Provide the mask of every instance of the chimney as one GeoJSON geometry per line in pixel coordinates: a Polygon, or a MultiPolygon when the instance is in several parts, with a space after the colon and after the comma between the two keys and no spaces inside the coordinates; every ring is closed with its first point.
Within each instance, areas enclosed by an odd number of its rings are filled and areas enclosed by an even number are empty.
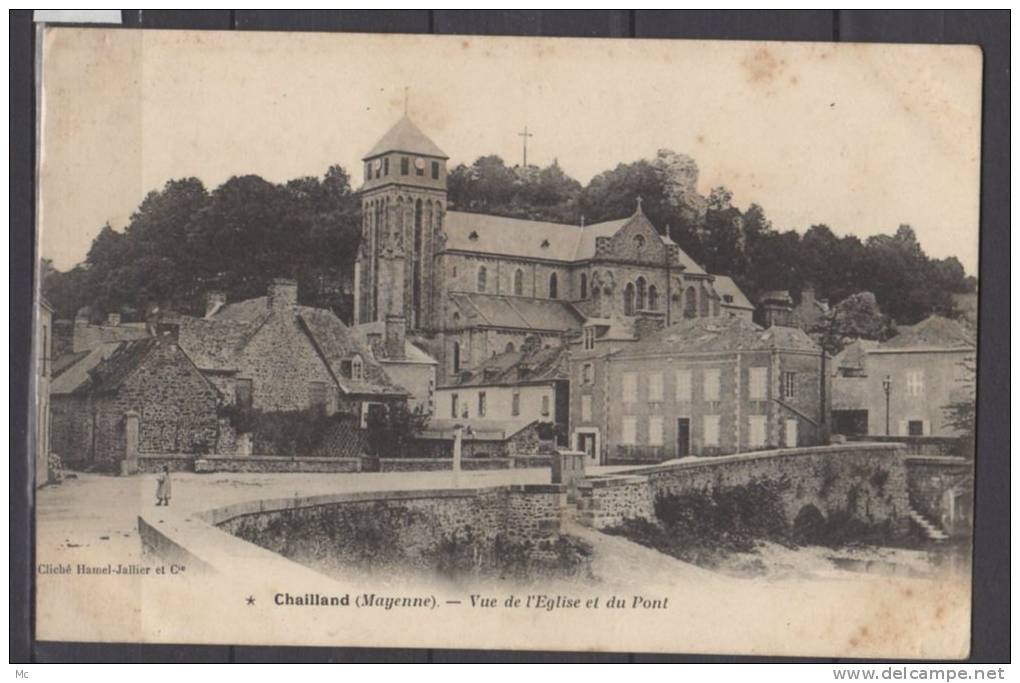
{"type": "Polygon", "coordinates": [[[764,314],[765,327],[780,326],[788,327],[793,325],[793,302],[788,292],[784,291],[772,291],[763,295],[760,301],[764,314]]]}
{"type": "Polygon", "coordinates": [[[385,323],[385,346],[386,358],[394,360],[401,360],[405,358],[405,344],[406,322],[404,317],[390,314],[386,316],[385,323]]]}
{"type": "Polygon", "coordinates": [[[377,332],[369,332],[367,335],[367,342],[373,354],[377,358],[381,358],[382,356],[383,347],[382,334],[377,332]]]}
{"type": "Polygon", "coordinates": [[[118,312],[112,312],[107,314],[107,318],[106,323],[109,326],[119,326],[121,323],[121,314],[118,312]]]}
{"type": "Polygon", "coordinates": [[[659,311],[643,310],[638,310],[636,314],[634,325],[635,333],[638,339],[643,339],[663,328],[665,320],[665,314],[659,311]]]}
{"type": "Polygon", "coordinates": [[[270,310],[281,310],[288,309],[297,304],[297,298],[298,288],[296,280],[285,278],[274,278],[270,283],[267,289],[267,305],[270,310]]]}
{"type": "Polygon", "coordinates": [[[166,341],[175,344],[178,342],[179,336],[179,324],[167,322],[158,322],[156,325],[156,336],[158,341],[161,342],[166,341]]]}
{"type": "Polygon", "coordinates": [[[205,310],[204,317],[208,318],[215,314],[226,302],[226,296],[225,292],[217,290],[211,290],[206,292],[205,297],[205,310]]]}

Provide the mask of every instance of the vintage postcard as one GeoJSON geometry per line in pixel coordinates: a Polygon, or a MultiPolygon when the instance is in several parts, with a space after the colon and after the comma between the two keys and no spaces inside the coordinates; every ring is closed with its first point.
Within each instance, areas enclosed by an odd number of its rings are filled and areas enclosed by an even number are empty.
{"type": "Polygon", "coordinates": [[[39,640],[690,653],[953,659],[969,653],[977,302],[981,52],[974,47],[44,28],[39,31],[39,304],[37,308],[35,625],[39,640]]]}

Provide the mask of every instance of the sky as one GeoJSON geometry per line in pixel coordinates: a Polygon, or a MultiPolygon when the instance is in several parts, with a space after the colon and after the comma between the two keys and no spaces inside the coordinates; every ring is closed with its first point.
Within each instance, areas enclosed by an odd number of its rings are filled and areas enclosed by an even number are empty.
{"type": "Polygon", "coordinates": [[[345,166],[360,185],[361,157],[403,114],[405,86],[410,117],[450,156],[451,167],[494,152],[512,164],[521,162],[521,130],[529,127],[529,164],[545,165],[555,160],[581,183],[619,164],[652,157],[660,147],[691,155],[700,167],[699,191],[725,184],[738,207],[761,203],[776,229],[803,231],[816,222],[828,224],[838,235],[892,233],[902,223],[912,224],[924,249],[933,257],[957,256],[969,274],[977,273],[981,53],[969,46],[894,46],[850,44],[410,36],[320,33],[147,31],[49,28],[43,40],[39,222],[41,254],[63,270],[83,260],[93,237],[106,222],[120,231],[146,193],[177,177],[199,177],[210,191],[233,175],[256,174],[274,182],[323,173],[335,162],[345,166]]]}

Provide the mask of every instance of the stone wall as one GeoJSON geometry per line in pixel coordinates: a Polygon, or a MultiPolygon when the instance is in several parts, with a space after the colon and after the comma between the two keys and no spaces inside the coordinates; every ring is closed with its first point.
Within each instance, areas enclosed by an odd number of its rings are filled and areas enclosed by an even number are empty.
{"type": "Polygon", "coordinates": [[[839,446],[787,449],[729,456],[670,465],[653,466],[621,473],[616,476],[586,481],[581,490],[582,519],[596,528],[614,525],[626,517],[654,518],[654,500],[659,496],[742,486],[754,483],[772,483],[778,485],[787,519],[791,524],[805,506],[814,505],[824,516],[845,512],[855,519],[871,524],[892,523],[895,530],[906,531],[908,524],[907,472],[901,447],[881,444],[848,444],[839,446]]]}
{"type": "Polygon", "coordinates": [[[628,518],[654,519],[655,515],[653,494],[648,480],[644,477],[635,477],[621,476],[598,479],[588,479],[580,483],[578,504],[579,521],[583,524],[599,529],[618,525],[628,518]]]}
{"type": "Polygon", "coordinates": [[[955,534],[969,533],[973,516],[973,463],[965,458],[930,456],[908,456],[905,460],[909,499],[914,509],[947,532],[955,534]]]}
{"type": "MultiPolygon", "coordinates": [[[[379,472],[445,471],[452,470],[452,458],[379,458],[379,472]]],[[[507,458],[466,458],[461,460],[461,466],[464,471],[509,469],[514,466],[514,461],[507,458]]]]}
{"type": "Polygon", "coordinates": [[[292,459],[292,458],[268,456],[249,456],[227,457],[220,456],[198,457],[191,455],[170,455],[143,455],[139,457],[139,471],[148,473],[159,472],[165,464],[173,471],[192,471],[200,473],[223,472],[292,473],[299,472],[342,473],[361,472],[361,458],[322,458],[316,457],[292,459]]]}
{"type": "MultiPolygon", "coordinates": [[[[292,307],[276,310],[244,348],[237,360],[238,370],[236,378],[252,379],[252,406],[263,411],[284,411],[305,409],[311,405],[311,382],[322,383],[328,388],[326,410],[331,413],[338,409],[335,381],[326,365],[308,337],[300,328],[292,307]]],[[[232,391],[227,397],[232,399],[232,391]]]]}
{"type": "Polygon", "coordinates": [[[479,554],[491,553],[501,540],[532,546],[536,550],[561,534],[560,513],[565,494],[563,487],[554,485],[530,485],[461,490],[437,490],[349,494],[297,500],[259,501],[231,506],[207,514],[208,521],[226,532],[305,565],[342,571],[344,567],[398,565],[408,568],[433,568],[438,553],[458,543],[471,544],[479,554]]]}

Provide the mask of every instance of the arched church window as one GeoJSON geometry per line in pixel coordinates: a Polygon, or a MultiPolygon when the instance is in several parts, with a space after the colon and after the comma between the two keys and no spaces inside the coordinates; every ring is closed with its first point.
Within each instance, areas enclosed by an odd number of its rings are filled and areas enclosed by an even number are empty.
{"type": "Polygon", "coordinates": [[[688,287],[684,296],[684,317],[691,319],[697,317],[697,294],[694,287],[688,287]]]}
{"type": "Polygon", "coordinates": [[[514,274],[513,285],[513,292],[515,296],[523,296],[523,272],[521,269],[517,269],[514,274]]]}
{"type": "Polygon", "coordinates": [[[355,354],[351,360],[351,378],[354,380],[361,380],[363,377],[363,362],[360,355],[355,354]]]}
{"type": "Polygon", "coordinates": [[[480,266],[478,270],[477,277],[477,291],[481,293],[485,293],[487,286],[487,270],[485,266],[480,266]]]}
{"type": "Polygon", "coordinates": [[[554,299],[558,298],[558,279],[556,273],[551,273],[549,280],[549,298],[554,299]]]}
{"type": "Polygon", "coordinates": [[[624,315],[630,316],[634,315],[635,291],[634,283],[628,283],[625,288],[624,293],[624,315]]]}
{"type": "Polygon", "coordinates": [[[508,342],[505,348],[505,352],[510,353],[514,352],[515,351],[515,347],[513,343],[514,342],[508,342]]]}
{"type": "Polygon", "coordinates": [[[707,292],[702,291],[700,298],[700,317],[709,317],[709,307],[710,303],[708,299],[707,292]]]}
{"type": "Polygon", "coordinates": [[[636,234],[633,239],[635,246],[638,250],[642,249],[645,245],[646,241],[644,236],[640,234],[636,234]]]}
{"type": "Polygon", "coordinates": [[[654,311],[658,310],[658,296],[657,289],[654,285],[650,285],[648,289],[648,310],[654,311]]]}
{"type": "Polygon", "coordinates": [[[595,316],[603,316],[602,307],[602,293],[600,288],[597,285],[592,287],[592,292],[593,308],[595,316]]]}
{"type": "Polygon", "coordinates": [[[587,277],[585,273],[581,273],[580,278],[580,294],[579,299],[583,300],[587,299],[588,292],[587,291],[587,277]]]}
{"type": "Polygon", "coordinates": [[[455,311],[452,315],[452,323],[455,328],[460,328],[460,320],[461,320],[459,312],[455,311]]]}
{"type": "Polygon", "coordinates": [[[642,277],[638,277],[636,284],[636,306],[637,310],[644,310],[646,307],[646,300],[647,288],[645,279],[642,277]]]}
{"type": "Polygon", "coordinates": [[[452,348],[452,357],[453,373],[460,373],[460,367],[461,363],[460,358],[460,343],[454,340],[452,348]]]}

